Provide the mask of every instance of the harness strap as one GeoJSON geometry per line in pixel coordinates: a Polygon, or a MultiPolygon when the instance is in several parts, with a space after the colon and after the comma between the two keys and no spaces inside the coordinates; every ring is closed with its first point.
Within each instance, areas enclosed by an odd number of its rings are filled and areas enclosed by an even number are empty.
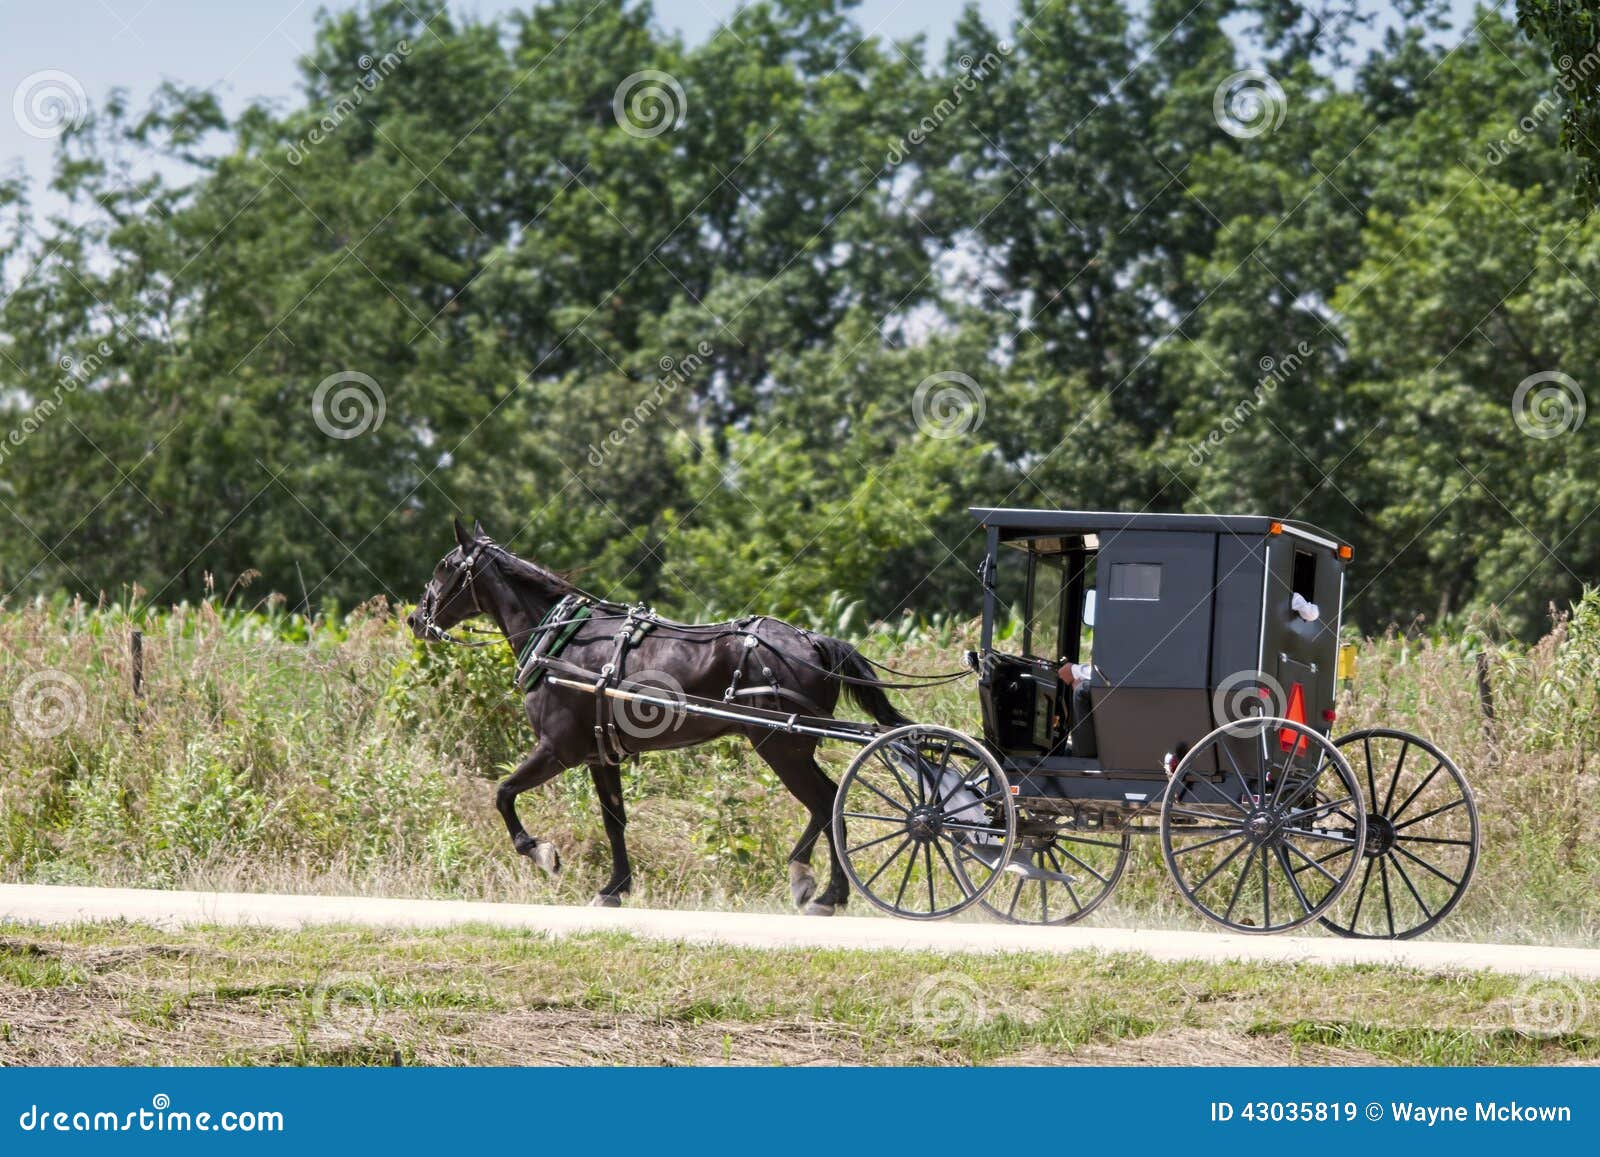
{"type": "Polygon", "coordinates": [[[576,634],[584,622],[592,616],[593,606],[581,595],[568,595],[557,601],[547,612],[530,636],[518,659],[515,680],[517,686],[524,691],[531,691],[543,678],[545,667],[539,660],[558,656],[576,634]]]}

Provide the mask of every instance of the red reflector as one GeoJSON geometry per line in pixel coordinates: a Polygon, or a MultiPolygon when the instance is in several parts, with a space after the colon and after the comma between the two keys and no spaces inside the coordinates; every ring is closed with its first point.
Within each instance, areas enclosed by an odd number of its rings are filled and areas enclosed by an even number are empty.
{"type": "MultiPolygon", "coordinates": [[[[1303,725],[1306,723],[1305,704],[1303,685],[1297,681],[1291,686],[1285,716],[1286,720],[1303,725]]],[[[1297,756],[1305,753],[1309,741],[1303,736],[1298,736],[1285,727],[1280,732],[1280,749],[1288,753],[1292,748],[1297,756]]]]}
{"type": "Polygon", "coordinates": [[[1336,717],[1336,711],[1331,708],[1323,710],[1323,716],[1324,720],[1331,723],[1335,721],[1336,717]]]}

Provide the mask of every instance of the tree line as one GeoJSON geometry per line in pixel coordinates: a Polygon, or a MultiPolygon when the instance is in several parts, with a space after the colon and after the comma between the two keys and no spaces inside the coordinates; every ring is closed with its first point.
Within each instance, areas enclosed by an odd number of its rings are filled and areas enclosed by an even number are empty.
{"type": "Polygon", "coordinates": [[[756,0],[702,42],[684,43],[635,0],[549,0],[494,22],[399,0],[323,15],[296,102],[227,114],[213,93],[167,84],[142,108],[119,92],[63,116],[52,190],[77,212],[48,214],[20,176],[0,183],[1,592],[140,591],[161,603],[248,583],[312,607],[416,596],[458,513],[596,590],[689,615],[806,610],[841,592],[878,616],[975,608],[973,504],[1272,513],[1310,520],[1356,545],[1348,615],[1369,630],[1492,609],[1526,632],[1600,573],[1596,429],[1582,419],[1600,341],[1600,234],[1561,136],[1567,90],[1511,12],[1484,8],[1460,28],[1438,0],[1379,6],[1285,0],[1021,0],[1009,26],[967,10],[941,52],[868,34],[844,0],[756,0]]]}

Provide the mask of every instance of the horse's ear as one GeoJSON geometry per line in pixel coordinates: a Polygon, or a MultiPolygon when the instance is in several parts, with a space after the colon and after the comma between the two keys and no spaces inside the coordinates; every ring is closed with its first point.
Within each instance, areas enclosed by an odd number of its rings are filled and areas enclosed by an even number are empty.
{"type": "Polygon", "coordinates": [[[485,539],[489,537],[480,521],[475,520],[473,531],[475,539],[485,539]]]}
{"type": "Polygon", "coordinates": [[[473,545],[474,539],[469,533],[458,517],[453,519],[453,527],[458,544],[463,550],[467,550],[473,545]]]}

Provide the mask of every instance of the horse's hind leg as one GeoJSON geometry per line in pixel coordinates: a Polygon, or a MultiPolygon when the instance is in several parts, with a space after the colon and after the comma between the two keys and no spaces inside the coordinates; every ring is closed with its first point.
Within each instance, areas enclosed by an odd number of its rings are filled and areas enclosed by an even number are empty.
{"type": "Polygon", "coordinates": [[[506,824],[515,849],[518,853],[529,857],[541,868],[552,873],[560,871],[560,858],[554,844],[530,836],[525,830],[517,814],[515,802],[520,793],[545,783],[565,769],[551,748],[542,743],[496,788],[496,805],[506,824]]]}
{"type": "Polygon", "coordinates": [[[621,905],[621,896],[631,890],[631,867],[625,843],[626,820],[620,766],[615,764],[591,763],[590,768],[612,856],[613,864],[611,878],[595,897],[592,906],[617,907],[621,905]]]}
{"type": "Polygon", "coordinates": [[[817,840],[830,826],[836,786],[817,765],[814,756],[816,741],[810,740],[796,741],[788,737],[768,735],[751,739],[757,752],[808,811],[808,822],[788,859],[791,894],[797,906],[809,915],[830,915],[847,900],[849,888],[841,863],[829,837],[830,875],[827,887],[818,895],[810,864],[817,840]]]}

